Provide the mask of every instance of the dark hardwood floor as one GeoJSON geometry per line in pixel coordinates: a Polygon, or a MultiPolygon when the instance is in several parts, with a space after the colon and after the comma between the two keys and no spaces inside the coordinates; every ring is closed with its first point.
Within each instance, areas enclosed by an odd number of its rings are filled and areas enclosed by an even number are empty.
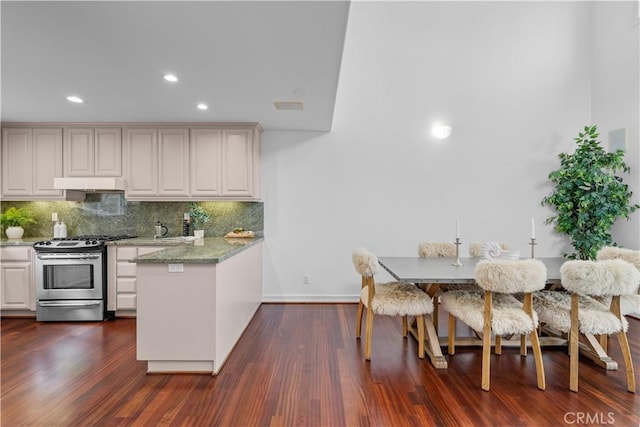
{"type": "MultiPolygon", "coordinates": [[[[640,423],[640,394],[627,393],[624,370],[605,371],[586,359],[580,362],[580,392],[569,392],[569,359],[564,348],[543,348],[547,391],[537,390],[533,357],[521,358],[517,348],[504,348],[502,356],[492,355],[491,392],[480,389],[481,355],[480,348],[458,348],[447,370],[436,370],[425,360],[418,359],[415,340],[402,338],[399,319],[376,317],[371,363],[363,359],[363,342],[355,339],[356,304],[263,304],[218,376],[145,374],[145,363],[136,360],[135,339],[135,319],[121,319],[100,323],[44,323],[29,319],[1,319],[1,426],[155,426],[159,425],[226,426],[518,426],[549,426],[599,424],[637,427],[640,423]]],[[[640,321],[631,318],[629,335],[636,367],[640,364],[640,321]]],[[[617,339],[610,343],[610,355],[622,364],[617,339]]]]}

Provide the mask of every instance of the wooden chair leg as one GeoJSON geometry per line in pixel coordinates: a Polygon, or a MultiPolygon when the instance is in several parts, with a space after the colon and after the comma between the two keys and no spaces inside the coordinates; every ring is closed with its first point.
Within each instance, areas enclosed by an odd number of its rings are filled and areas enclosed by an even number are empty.
{"type": "Polygon", "coordinates": [[[539,338],[537,334],[535,329],[530,335],[531,344],[534,355],[535,365],[536,365],[537,385],[540,390],[545,390],[546,386],[545,376],[542,356],[539,338]]]}
{"type": "Polygon", "coordinates": [[[502,338],[502,336],[498,335],[496,335],[495,342],[495,354],[500,355],[501,355],[502,343],[501,344],[502,338]]]}
{"type": "Polygon", "coordinates": [[[373,323],[373,319],[374,315],[371,309],[367,309],[366,321],[365,340],[365,360],[371,360],[372,336],[373,323]]]}
{"type": "Polygon", "coordinates": [[[416,316],[418,334],[418,355],[420,359],[424,359],[425,355],[425,323],[423,315],[416,316]]]}
{"type": "Polygon", "coordinates": [[[492,295],[491,291],[485,291],[484,294],[485,299],[484,316],[483,339],[482,366],[482,389],[486,391],[490,391],[490,367],[491,345],[491,322],[492,300],[492,295]]]}
{"type": "Polygon", "coordinates": [[[362,300],[360,300],[358,304],[357,318],[356,329],[356,338],[360,338],[361,336],[361,332],[362,322],[364,303],[363,305],[362,300]]]}
{"type": "MultiPolygon", "coordinates": [[[[522,334],[520,337],[520,355],[526,357],[527,355],[527,348],[526,335],[522,334]]],[[[537,330],[534,330],[532,333],[537,335],[537,330]]]]}
{"type": "Polygon", "coordinates": [[[600,335],[599,337],[599,341],[600,345],[604,351],[605,352],[606,352],[609,350],[607,349],[608,345],[608,335],[600,335]]]}
{"type": "Polygon", "coordinates": [[[436,333],[439,335],[438,322],[438,318],[439,318],[438,314],[439,310],[439,299],[438,294],[434,295],[432,299],[434,307],[434,309],[432,315],[432,319],[436,333]]]}
{"type": "Polygon", "coordinates": [[[578,303],[579,299],[578,294],[571,294],[571,307],[570,314],[571,328],[569,334],[569,344],[570,366],[570,390],[576,392],[578,391],[578,374],[579,352],[578,354],[579,346],[579,331],[578,308],[578,303]]]}
{"type": "MultiPolygon", "coordinates": [[[[627,382],[629,392],[634,393],[636,392],[635,376],[634,371],[628,339],[625,331],[621,330],[617,335],[624,361],[626,370],[627,382]]],[[[622,321],[622,318],[620,310],[620,296],[618,295],[612,297],[611,309],[610,309],[616,317],[622,321]]]]}
{"type": "Polygon", "coordinates": [[[455,344],[456,322],[456,317],[449,313],[448,320],[448,355],[455,355],[455,344]]]}
{"type": "Polygon", "coordinates": [[[409,329],[408,324],[408,320],[407,316],[402,316],[402,329],[403,337],[407,337],[409,329]]]}

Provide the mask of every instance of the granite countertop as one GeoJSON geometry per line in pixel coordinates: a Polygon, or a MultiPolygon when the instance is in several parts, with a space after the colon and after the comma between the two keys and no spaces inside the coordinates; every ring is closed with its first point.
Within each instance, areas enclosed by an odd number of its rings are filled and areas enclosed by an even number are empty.
{"type": "Polygon", "coordinates": [[[46,237],[24,237],[20,239],[14,239],[0,238],[0,247],[21,246],[33,246],[37,242],[46,240],[50,240],[53,238],[50,236],[46,237]]]}
{"type": "MultiPolygon", "coordinates": [[[[251,239],[232,239],[221,237],[205,237],[204,239],[200,239],[167,247],[166,249],[140,256],[129,262],[142,263],[165,264],[174,263],[201,264],[216,264],[264,240],[261,236],[251,239]]],[[[160,247],[163,239],[158,239],[160,247]]],[[[120,245],[122,241],[117,241],[115,245],[120,245]]],[[[130,240],[139,240],[137,239],[127,239],[130,240]]]]}

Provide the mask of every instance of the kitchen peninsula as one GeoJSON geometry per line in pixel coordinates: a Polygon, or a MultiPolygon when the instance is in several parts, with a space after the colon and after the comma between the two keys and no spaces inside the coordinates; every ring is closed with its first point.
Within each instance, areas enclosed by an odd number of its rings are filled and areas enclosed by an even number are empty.
{"type": "Polygon", "coordinates": [[[147,361],[147,373],[210,373],[216,375],[261,303],[262,293],[262,238],[248,239],[227,239],[220,237],[206,237],[137,257],[133,260],[137,265],[138,284],[137,321],[137,360],[147,361]]]}

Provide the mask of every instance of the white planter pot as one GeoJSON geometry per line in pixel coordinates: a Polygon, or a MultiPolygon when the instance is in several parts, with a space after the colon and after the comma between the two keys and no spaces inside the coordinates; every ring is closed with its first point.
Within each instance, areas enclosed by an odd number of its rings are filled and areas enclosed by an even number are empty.
{"type": "Polygon", "coordinates": [[[203,238],[204,236],[204,231],[203,229],[201,230],[194,230],[194,237],[199,238],[203,238]]]}
{"type": "Polygon", "coordinates": [[[13,226],[15,227],[7,227],[5,231],[6,234],[9,239],[21,239],[24,233],[24,229],[22,227],[18,226],[13,226]]]}

